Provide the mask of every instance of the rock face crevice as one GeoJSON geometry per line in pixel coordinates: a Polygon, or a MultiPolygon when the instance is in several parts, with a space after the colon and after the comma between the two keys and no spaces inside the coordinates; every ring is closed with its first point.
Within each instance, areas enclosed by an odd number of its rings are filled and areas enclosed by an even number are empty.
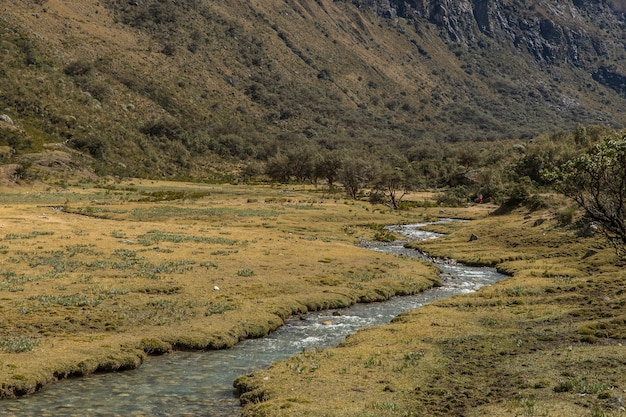
{"type": "Polygon", "coordinates": [[[613,52],[624,51],[624,43],[607,37],[606,33],[615,30],[623,31],[625,26],[626,1],[616,0],[594,0],[538,1],[516,0],[507,1],[485,0],[354,0],[351,2],[361,8],[370,6],[378,16],[390,19],[405,18],[417,25],[426,23],[437,26],[443,39],[447,42],[469,47],[478,45],[486,38],[506,48],[514,48],[520,52],[529,54],[541,68],[548,68],[562,64],[573,65],[587,70],[594,75],[594,79],[621,94],[626,94],[622,81],[625,77],[626,68],[605,68],[597,59],[613,52]]]}

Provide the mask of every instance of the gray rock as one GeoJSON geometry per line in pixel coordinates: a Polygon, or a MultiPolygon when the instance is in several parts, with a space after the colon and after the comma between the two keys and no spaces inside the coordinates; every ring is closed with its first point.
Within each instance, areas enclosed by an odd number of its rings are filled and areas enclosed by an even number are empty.
{"type": "MultiPolygon", "coordinates": [[[[394,21],[401,17],[412,21],[423,19],[441,28],[440,36],[447,42],[468,46],[483,46],[485,37],[493,39],[499,43],[513,45],[520,50],[528,50],[539,65],[552,65],[559,62],[570,62],[577,66],[594,66],[594,56],[607,54],[607,48],[603,39],[581,28],[589,15],[608,26],[617,23],[623,12],[621,2],[578,1],[572,2],[559,2],[549,8],[545,14],[538,14],[531,10],[524,10],[507,2],[499,2],[486,0],[350,0],[359,8],[371,8],[377,16],[394,21]]],[[[624,88],[622,83],[624,75],[608,67],[602,67],[592,74],[597,81],[619,91],[624,88]]]]}
{"type": "Polygon", "coordinates": [[[595,255],[599,252],[595,251],[597,250],[589,249],[583,256],[582,258],[585,259],[595,255]]]}
{"type": "Polygon", "coordinates": [[[0,121],[3,121],[9,124],[13,125],[14,123],[13,121],[8,115],[4,114],[0,114],[0,121]]]}
{"type": "Polygon", "coordinates": [[[594,223],[590,222],[592,223],[587,223],[584,227],[579,230],[578,235],[580,237],[592,237],[596,234],[598,230],[598,226],[594,223]]]}

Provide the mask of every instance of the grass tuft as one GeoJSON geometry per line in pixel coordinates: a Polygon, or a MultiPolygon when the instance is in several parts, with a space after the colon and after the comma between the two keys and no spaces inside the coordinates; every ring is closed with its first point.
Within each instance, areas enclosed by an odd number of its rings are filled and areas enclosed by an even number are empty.
{"type": "Polygon", "coordinates": [[[0,338],[0,347],[4,351],[8,353],[19,353],[26,352],[30,351],[40,344],[40,340],[35,338],[31,336],[26,336],[24,337],[16,337],[0,338]]]}

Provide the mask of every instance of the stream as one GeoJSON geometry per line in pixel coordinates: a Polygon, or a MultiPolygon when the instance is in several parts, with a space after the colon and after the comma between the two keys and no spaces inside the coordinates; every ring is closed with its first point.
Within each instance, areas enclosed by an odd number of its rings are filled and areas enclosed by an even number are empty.
{"type": "MultiPolygon", "coordinates": [[[[304,316],[287,320],[285,325],[265,338],[246,340],[227,350],[198,352],[175,352],[166,356],[149,358],[139,369],[115,373],[97,374],[79,378],[64,380],[46,387],[36,394],[13,400],[0,401],[0,416],[181,416],[230,417],[240,415],[239,401],[232,385],[237,376],[270,366],[272,362],[283,360],[303,350],[336,346],[349,334],[361,328],[388,323],[400,313],[417,308],[437,299],[463,293],[471,292],[506,277],[491,268],[468,267],[457,263],[434,260],[442,272],[442,286],[413,296],[395,297],[386,302],[356,305],[342,310],[313,312],[304,316]]],[[[391,253],[400,256],[425,257],[416,250],[404,248],[405,240],[390,243],[366,242],[360,246],[379,252],[391,253]]],[[[422,240],[436,238],[441,235],[419,229],[431,223],[420,224],[389,226],[389,231],[406,236],[407,240],[422,240]]],[[[442,219],[438,222],[456,221],[451,219],[442,219]]]]}

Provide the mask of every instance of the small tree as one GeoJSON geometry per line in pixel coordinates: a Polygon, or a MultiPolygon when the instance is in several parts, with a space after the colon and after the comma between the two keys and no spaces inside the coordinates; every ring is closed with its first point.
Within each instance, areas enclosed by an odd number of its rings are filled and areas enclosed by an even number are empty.
{"type": "Polygon", "coordinates": [[[291,174],[290,170],[289,161],[287,157],[283,153],[279,153],[268,160],[266,165],[265,172],[272,180],[282,182],[288,182],[291,174]]]}
{"type": "Polygon", "coordinates": [[[369,158],[365,157],[348,155],[344,159],[339,174],[339,178],[347,192],[353,199],[357,199],[359,193],[362,188],[370,183],[375,176],[375,164],[369,158]]]}
{"type": "Polygon", "coordinates": [[[321,153],[320,158],[316,161],[315,172],[316,178],[324,178],[327,182],[330,190],[332,193],[334,183],[339,176],[342,164],[341,157],[337,151],[329,151],[327,150],[321,153]]]}
{"type": "Polygon", "coordinates": [[[289,173],[293,176],[300,182],[304,182],[306,180],[313,180],[315,164],[317,157],[317,150],[310,146],[301,146],[289,150],[286,155],[289,166],[289,173]]]}
{"type": "Polygon", "coordinates": [[[609,135],[591,150],[565,163],[558,169],[546,174],[547,178],[553,181],[557,190],[570,197],[583,209],[590,220],[598,224],[605,235],[615,247],[620,257],[626,259],[626,133],[609,135]]]}
{"type": "Polygon", "coordinates": [[[391,208],[395,209],[399,208],[402,200],[409,192],[415,190],[417,186],[417,176],[412,168],[408,163],[403,166],[399,166],[387,165],[383,167],[374,182],[375,189],[384,195],[391,208]]]}

